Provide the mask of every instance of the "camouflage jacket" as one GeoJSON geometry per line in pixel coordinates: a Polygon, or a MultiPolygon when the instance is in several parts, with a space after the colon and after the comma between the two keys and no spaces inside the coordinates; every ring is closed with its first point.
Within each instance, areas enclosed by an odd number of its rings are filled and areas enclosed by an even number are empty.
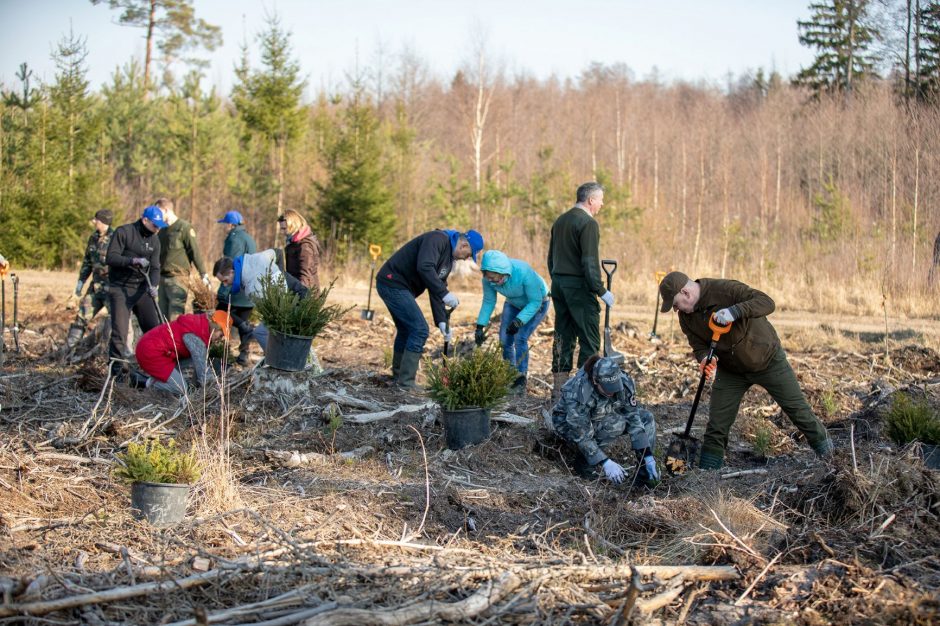
{"type": "Polygon", "coordinates": [[[110,226],[106,233],[102,235],[97,230],[89,237],[79,275],[79,280],[84,283],[90,275],[92,279],[92,289],[96,290],[108,284],[108,266],[106,262],[107,251],[114,231],[110,226]]]}
{"type": "Polygon", "coordinates": [[[560,399],[552,409],[552,423],[558,435],[576,445],[589,463],[595,466],[609,458],[601,448],[610,444],[618,436],[626,432],[630,434],[633,450],[641,450],[654,447],[655,424],[650,413],[637,405],[634,380],[625,373],[621,372],[624,390],[609,399],[598,392],[585,371],[582,369],[562,387],[560,399]]]}

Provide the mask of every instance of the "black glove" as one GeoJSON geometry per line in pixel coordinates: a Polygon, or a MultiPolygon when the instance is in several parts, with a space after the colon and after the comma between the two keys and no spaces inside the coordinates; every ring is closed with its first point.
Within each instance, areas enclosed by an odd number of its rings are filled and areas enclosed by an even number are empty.
{"type": "Polygon", "coordinates": [[[486,338],[485,326],[477,324],[475,332],[475,343],[477,347],[482,346],[486,338]]]}
{"type": "Polygon", "coordinates": [[[508,335],[514,335],[522,328],[523,324],[520,319],[516,318],[515,317],[508,327],[506,331],[508,335]]]}
{"type": "Polygon", "coordinates": [[[236,324],[236,328],[238,329],[239,333],[242,337],[249,335],[253,332],[253,326],[249,322],[245,321],[241,321],[236,324]]]}

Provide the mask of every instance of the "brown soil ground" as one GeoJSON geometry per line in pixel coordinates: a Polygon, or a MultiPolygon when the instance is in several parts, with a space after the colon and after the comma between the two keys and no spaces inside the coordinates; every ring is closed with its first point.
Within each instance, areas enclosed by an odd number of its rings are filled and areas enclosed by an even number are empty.
{"type": "MultiPolygon", "coordinates": [[[[159,623],[442,623],[802,623],[936,623],[940,600],[940,503],[937,472],[926,467],[921,445],[899,448],[886,437],[884,417],[901,390],[937,412],[940,405],[940,321],[888,319],[883,319],[819,318],[790,311],[773,317],[808,399],[839,447],[832,463],[818,461],[768,395],[758,388],[748,392],[733,431],[726,469],[667,477],[654,489],[587,481],[572,475],[540,421],[549,397],[550,318],[532,341],[529,395],[510,400],[506,412],[529,419],[529,424],[495,423],[487,442],[456,452],[448,450],[433,408],[365,424],[354,423],[362,410],[323,396],[340,393],[388,408],[428,401],[385,385],[394,327],[373,293],[374,323],[364,322],[355,309],[314,342],[326,373],[275,375],[263,368],[228,369],[223,384],[193,392],[188,402],[107,383],[101,347],[91,342],[69,355],[60,350],[74,313],[65,299],[74,278],[69,274],[25,272],[21,274],[19,353],[7,352],[0,376],[0,623],[154,624],[159,623]],[[206,466],[183,524],[168,530],[154,529],[130,516],[128,487],[112,477],[114,456],[127,442],[169,435],[196,447],[206,466]],[[645,576],[637,602],[631,601],[631,566],[685,566],[680,577],[645,576]],[[725,566],[735,580],[699,580],[690,566],[725,566]],[[276,452],[322,454],[303,464],[278,462],[276,452]],[[271,392],[274,378],[286,386],[271,392]]],[[[648,340],[651,312],[624,305],[614,313],[614,344],[627,355],[626,370],[636,379],[641,401],[657,416],[661,450],[687,418],[698,377],[670,314],[660,318],[661,343],[648,340]]],[[[465,295],[455,331],[467,349],[479,296],[465,295]]],[[[365,301],[365,289],[342,289],[336,299],[360,307],[365,301]]],[[[699,436],[707,419],[707,397],[693,429],[699,436]]],[[[628,447],[617,444],[612,455],[632,465],[628,447]]],[[[441,340],[432,338],[429,355],[437,359],[441,340]]],[[[7,280],[7,324],[12,316],[10,285],[7,280]]],[[[10,330],[3,336],[8,350],[15,346],[10,330]]]]}

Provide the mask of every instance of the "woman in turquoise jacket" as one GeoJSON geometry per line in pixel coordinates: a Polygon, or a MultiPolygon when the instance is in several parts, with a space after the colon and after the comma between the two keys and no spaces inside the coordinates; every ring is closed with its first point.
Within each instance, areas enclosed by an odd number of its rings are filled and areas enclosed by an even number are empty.
{"type": "Polygon", "coordinates": [[[547,314],[550,301],[545,281],[524,261],[510,258],[500,251],[490,250],[483,255],[481,266],[483,277],[483,299],[477,322],[475,338],[478,347],[485,341],[485,329],[489,322],[495,307],[498,293],[506,297],[502,313],[499,339],[502,344],[504,358],[517,368],[520,374],[513,385],[517,392],[524,393],[528,366],[528,339],[547,314]]]}

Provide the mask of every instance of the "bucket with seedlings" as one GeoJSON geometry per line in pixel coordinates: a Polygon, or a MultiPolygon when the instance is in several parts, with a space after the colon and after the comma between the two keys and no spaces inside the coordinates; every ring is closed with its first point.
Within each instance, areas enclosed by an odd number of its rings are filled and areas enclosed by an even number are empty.
{"type": "Polygon", "coordinates": [[[126,452],[116,455],[120,465],[115,471],[116,477],[130,483],[132,513],[136,518],[145,520],[153,526],[162,528],[177,525],[185,516],[191,485],[199,479],[201,469],[194,450],[183,452],[172,438],[165,445],[156,440],[141,444],[130,443],[126,452]]]}

